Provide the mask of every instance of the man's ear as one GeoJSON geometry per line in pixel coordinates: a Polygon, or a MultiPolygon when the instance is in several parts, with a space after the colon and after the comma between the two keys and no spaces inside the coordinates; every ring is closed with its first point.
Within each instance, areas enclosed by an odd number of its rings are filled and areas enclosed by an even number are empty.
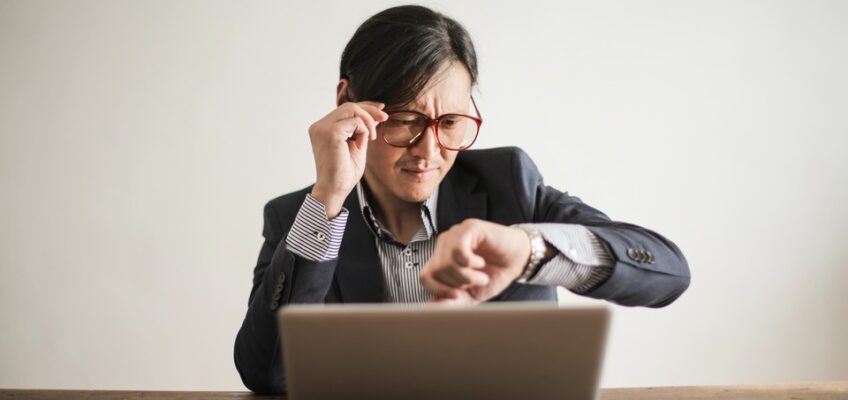
{"type": "Polygon", "coordinates": [[[347,79],[341,79],[337,86],[337,107],[346,102],[350,101],[347,95],[349,86],[349,83],[347,79]]]}

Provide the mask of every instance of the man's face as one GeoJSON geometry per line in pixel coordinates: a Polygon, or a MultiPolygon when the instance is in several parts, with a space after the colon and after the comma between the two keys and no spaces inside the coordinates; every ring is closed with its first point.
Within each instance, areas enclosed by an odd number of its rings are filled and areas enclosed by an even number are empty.
{"type": "MultiPolygon", "coordinates": [[[[368,144],[364,176],[371,190],[378,199],[395,200],[406,202],[422,202],[434,192],[455,161],[458,152],[441,148],[438,143],[433,128],[429,127],[415,144],[406,148],[392,146],[385,142],[381,136],[368,144]]],[[[417,111],[433,118],[450,113],[468,114],[471,88],[470,75],[460,63],[449,63],[433,79],[418,97],[403,109],[417,111]]]]}

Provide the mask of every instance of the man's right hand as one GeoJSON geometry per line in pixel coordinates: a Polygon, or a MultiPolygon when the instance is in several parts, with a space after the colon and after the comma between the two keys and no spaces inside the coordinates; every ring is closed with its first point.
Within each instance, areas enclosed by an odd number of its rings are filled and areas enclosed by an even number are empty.
{"type": "Polygon", "coordinates": [[[317,176],[311,195],[325,206],[326,214],[329,219],[335,218],[340,212],[345,199],[361,178],[364,172],[368,141],[377,138],[376,125],[388,119],[388,115],[382,111],[384,104],[375,102],[364,101],[355,103],[351,102],[344,103],[310,126],[309,130],[317,176]]]}

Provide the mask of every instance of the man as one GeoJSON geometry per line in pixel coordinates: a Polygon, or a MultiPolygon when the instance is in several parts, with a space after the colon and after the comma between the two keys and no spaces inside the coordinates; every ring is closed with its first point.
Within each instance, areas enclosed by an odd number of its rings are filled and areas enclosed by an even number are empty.
{"type": "Polygon", "coordinates": [[[273,199],[265,207],[264,242],[255,271],[248,311],[235,343],[235,363],[245,385],[257,393],[284,393],[286,389],[275,311],[291,303],[354,302],[431,302],[473,305],[485,301],[556,301],[557,285],[582,295],[631,306],[662,307],[674,301],[687,289],[690,278],[687,263],[676,245],[658,234],[632,224],[616,222],[576,198],[543,184],[542,177],[528,156],[516,147],[467,151],[478,135],[482,119],[470,93],[477,80],[477,58],[469,35],[456,21],[423,7],[402,5],[372,16],[359,27],[343,52],[337,94],[337,108],[309,128],[317,178],[314,186],[273,199]]]}

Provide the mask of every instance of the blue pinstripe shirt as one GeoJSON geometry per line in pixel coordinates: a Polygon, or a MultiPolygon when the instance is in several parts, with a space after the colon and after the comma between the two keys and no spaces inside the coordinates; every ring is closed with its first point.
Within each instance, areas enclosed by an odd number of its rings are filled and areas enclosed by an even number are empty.
{"type": "MultiPolygon", "coordinates": [[[[438,190],[421,204],[422,227],[413,236],[408,245],[397,241],[374,214],[367,187],[361,181],[356,188],[362,215],[375,237],[375,243],[383,274],[385,301],[397,303],[419,303],[428,301],[430,295],[420,284],[418,277],[421,270],[433,253],[438,233],[436,223],[438,190]]],[[[558,254],[538,270],[527,284],[558,285],[578,293],[588,291],[608,278],[612,272],[613,259],[592,233],[581,225],[554,223],[534,224],[547,242],[558,250],[558,254]]],[[[349,213],[347,209],[331,220],[327,220],[324,205],[308,194],[286,239],[287,249],[300,256],[315,261],[325,261],[337,257],[349,213]]]]}

